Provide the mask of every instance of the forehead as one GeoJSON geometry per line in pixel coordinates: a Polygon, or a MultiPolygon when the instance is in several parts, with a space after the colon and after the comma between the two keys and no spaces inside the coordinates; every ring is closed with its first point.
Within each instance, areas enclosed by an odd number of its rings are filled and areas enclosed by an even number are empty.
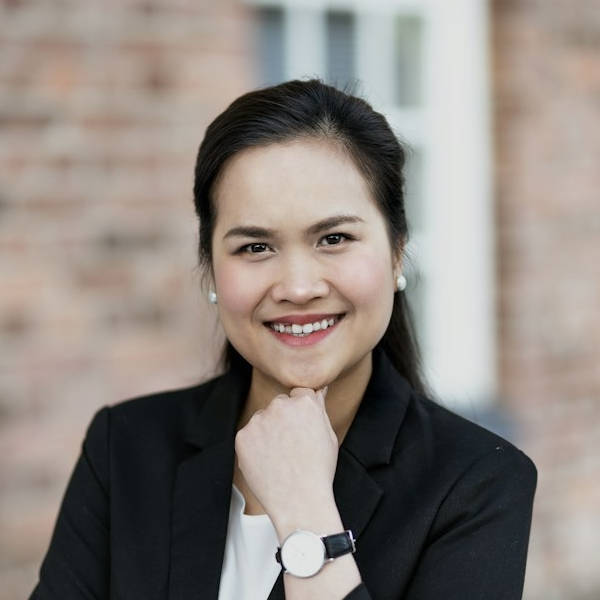
{"type": "Polygon", "coordinates": [[[381,218],[373,200],[368,183],[346,151],[338,144],[332,141],[313,139],[301,139],[283,143],[276,143],[244,150],[233,156],[225,165],[215,186],[214,193],[217,214],[216,229],[230,225],[234,221],[259,223],[266,226],[278,225],[282,222],[303,222],[326,217],[332,214],[346,214],[353,213],[366,219],[381,218]]]}

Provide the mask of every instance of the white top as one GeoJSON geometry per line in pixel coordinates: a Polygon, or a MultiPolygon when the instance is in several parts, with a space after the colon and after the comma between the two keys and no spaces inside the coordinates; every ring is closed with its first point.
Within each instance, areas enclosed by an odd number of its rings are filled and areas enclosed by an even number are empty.
{"type": "Polygon", "coordinates": [[[221,576],[218,600],[266,600],[281,570],[281,565],[275,560],[275,553],[279,544],[275,529],[268,515],[244,515],[245,500],[240,491],[233,484],[225,550],[221,576]]]}

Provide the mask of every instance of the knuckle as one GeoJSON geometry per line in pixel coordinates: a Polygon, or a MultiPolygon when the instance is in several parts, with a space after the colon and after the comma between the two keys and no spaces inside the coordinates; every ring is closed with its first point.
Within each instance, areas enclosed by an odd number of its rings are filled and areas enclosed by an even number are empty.
{"type": "Polygon", "coordinates": [[[243,430],[239,430],[235,437],[234,444],[236,450],[238,450],[244,447],[245,441],[245,433],[243,433],[243,430]]]}
{"type": "Polygon", "coordinates": [[[313,395],[312,390],[304,389],[304,388],[298,392],[295,397],[295,400],[306,402],[312,401],[311,400],[313,395]]]}
{"type": "Polygon", "coordinates": [[[275,408],[280,408],[286,405],[289,397],[283,394],[278,394],[280,395],[275,396],[271,402],[271,405],[275,408]]]}
{"type": "Polygon", "coordinates": [[[309,388],[305,388],[299,387],[291,390],[290,395],[290,397],[300,397],[304,395],[312,393],[312,390],[309,388]]]}

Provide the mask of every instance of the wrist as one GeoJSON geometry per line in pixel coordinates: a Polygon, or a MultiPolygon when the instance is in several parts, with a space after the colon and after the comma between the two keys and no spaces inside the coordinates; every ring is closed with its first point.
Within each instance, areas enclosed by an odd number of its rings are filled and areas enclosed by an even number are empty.
{"type": "Polygon", "coordinates": [[[312,496],[310,501],[303,502],[299,501],[285,507],[270,516],[277,533],[280,543],[293,532],[299,529],[311,531],[319,535],[326,535],[339,532],[344,530],[340,515],[332,493],[332,494],[319,497],[312,496]]]}

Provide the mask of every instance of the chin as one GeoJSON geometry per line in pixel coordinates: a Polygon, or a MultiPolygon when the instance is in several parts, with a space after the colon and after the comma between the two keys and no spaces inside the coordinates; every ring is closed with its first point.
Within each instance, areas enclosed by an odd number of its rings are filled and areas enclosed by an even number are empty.
{"type": "Polygon", "coordinates": [[[289,384],[286,384],[286,387],[290,389],[299,388],[306,388],[311,389],[316,391],[326,386],[330,383],[323,379],[314,379],[316,380],[298,381],[290,381],[289,384]]]}
{"type": "Polygon", "coordinates": [[[291,389],[301,387],[317,390],[331,383],[334,378],[330,376],[320,369],[313,370],[309,369],[298,372],[298,369],[292,369],[283,373],[279,373],[278,376],[272,375],[283,387],[291,389]]]}

